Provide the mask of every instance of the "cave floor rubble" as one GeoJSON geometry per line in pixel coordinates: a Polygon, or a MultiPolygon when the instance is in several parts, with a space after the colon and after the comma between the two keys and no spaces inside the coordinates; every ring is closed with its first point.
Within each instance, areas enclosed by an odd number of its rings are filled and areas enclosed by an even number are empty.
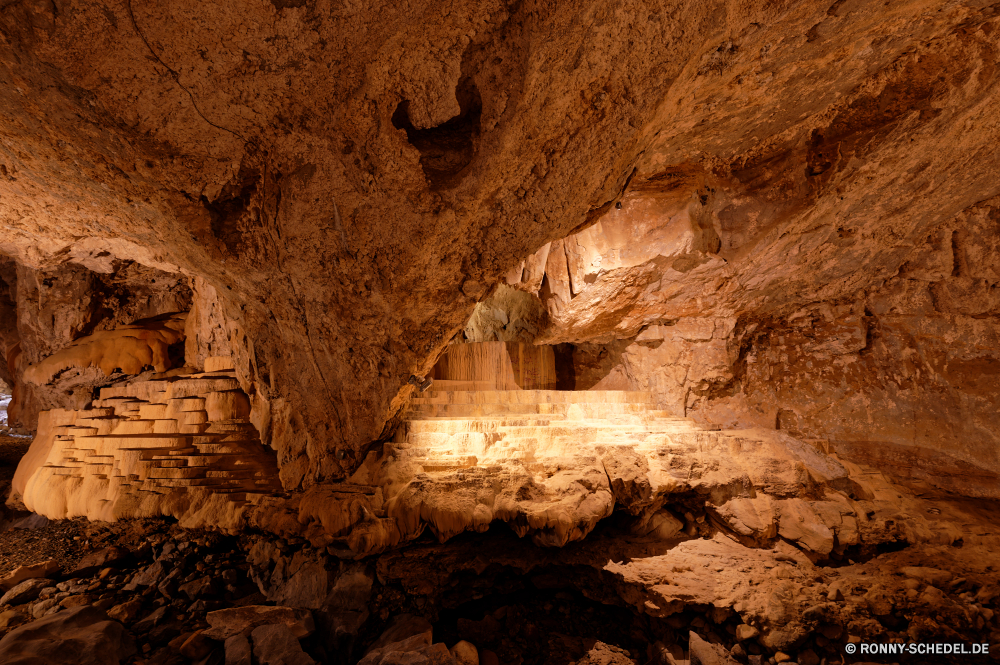
{"type": "MultiPolygon", "coordinates": [[[[52,561],[29,561],[0,581],[0,654],[33,653],[44,662],[62,662],[36,645],[62,642],[85,632],[92,648],[134,665],[325,663],[469,663],[539,664],[832,663],[866,662],[844,651],[848,644],[932,642],[1000,644],[1000,506],[895,483],[883,474],[824,453],[824,448],[774,431],[718,430],[656,410],[649,395],[637,392],[469,391],[442,382],[412,404],[393,440],[371,453],[348,484],[325,489],[329,501],[272,519],[271,526],[294,524],[286,533],[253,525],[236,533],[184,527],[170,518],[103,522],[39,520],[0,532],[0,548],[18,547],[29,533],[74,553],[52,561]],[[342,525],[347,537],[318,536],[309,516],[343,509],[346,496],[366,507],[342,525]],[[397,530],[392,548],[376,538],[349,540],[360,531],[372,535],[388,525],[397,530]]],[[[989,656],[961,657],[901,657],[907,663],[989,662],[989,656]]]]}

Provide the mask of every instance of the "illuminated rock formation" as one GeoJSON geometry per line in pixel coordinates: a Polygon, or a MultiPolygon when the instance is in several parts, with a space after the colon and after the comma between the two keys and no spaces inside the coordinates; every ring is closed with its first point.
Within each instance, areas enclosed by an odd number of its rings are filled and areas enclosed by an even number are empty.
{"type": "MultiPolygon", "coordinates": [[[[303,662],[342,652],[323,635],[354,638],[398,644],[389,621],[414,595],[440,616],[489,594],[563,588],[615,609],[651,649],[631,654],[591,635],[551,636],[575,662],[672,662],[691,655],[657,650],[658,636],[698,649],[687,622],[696,612],[713,647],[726,643],[741,662],[795,648],[802,665],[841,656],[847,639],[994,638],[997,536],[990,501],[1000,496],[1000,80],[997,7],[981,1],[651,1],[330,3],[325,0],[111,0],[0,1],[0,353],[0,379],[12,386],[11,423],[37,436],[13,477],[10,522],[25,507],[43,515],[108,520],[161,515],[255,540],[245,562],[269,602],[306,602],[318,612],[316,635],[253,627],[303,662]],[[350,575],[350,621],[323,609],[333,595],[302,591],[350,575]]],[[[144,549],[149,568],[116,582],[173,611],[178,591],[144,549]]],[[[480,652],[432,641],[424,626],[419,643],[445,660],[480,652]]],[[[65,606],[31,582],[31,618],[65,606]]],[[[236,633],[242,663],[274,653],[236,633]]],[[[174,648],[220,660],[195,632],[174,648]]]]}
{"type": "Polygon", "coordinates": [[[194,525],[211,525],[230,530],[239,527],[242,510],[250,498],[280,490],[273,452],[265,449],[249,420],[250,404],[230,368],[192,375],[178,370],[102,390],[91,408],[78,411],[58,410],[42,413],[37,434],[14,479],[13,494],[31,511],[52,518],[85,516],[93,521],[168,515],[194,525]]]}
{"type": "MultiPolygon", "coordinates": [[[[155,2],[141,7],[82,0],[68,13],[43,3],[12,3],[0,10],[3,146],[0,168],[4,252],[35,271],[76,264],[99,273],[126,259],[164,272],[195,277],[217,294],[211,308],[235,365],[272,426],[261,435],[279,451],[283,484],[288,490],[350,476],[411,395],[410,375],[423,376],[504,274],[552,302],[559,329],[539,332],[545,340],[590,343],[632,338],[648,325],[688,317],[783,319],[809,304],[851,301],[889,281],[939,226],[989,216],[999,172],[994,10],[972,2],[939,6],[908,0],[889,6],[818,3],[647,3],[509,6],[502,3],[415,3],[389,17],[374,4],[347,16],[294,2],[155,2]]],[[[893,365],[871,390],[891,416],[893,365]]],[[[683,403],[712,395],[725,373],[713,373],[683,403]]],[[[902,444],[903,436],[854,431],[851,440],[902,444]]],[[[968,430],[962,459],[977,456],[968,430]]],[[[984,278],[970,267],[968,289],[984,278]]],[[[809,421],[811,407],[791,409],[809,421]]]]}

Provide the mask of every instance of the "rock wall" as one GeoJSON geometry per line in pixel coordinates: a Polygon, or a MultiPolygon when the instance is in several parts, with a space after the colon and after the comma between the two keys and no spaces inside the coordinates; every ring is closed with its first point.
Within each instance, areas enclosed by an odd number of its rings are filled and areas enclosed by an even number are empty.
{"type": "MultiPolygon", "coordinates": [[[[537,287],[553,318],[538,339],[567,340],[578,389],[607,388],[649,390],[668,411],[731,427],[773,427],[805,439],[821,439],[829,449],[885,470],[897,477],[972,496],[997,497],[998,464],[995,414],[997,407],[996,353],[998,325],[995,297],[999,200],[992,198],[928,229],[925,235],[903,244],[893,275],[866,283],[842,298],[824,299],[825,284],[797,292],[804,305],[793,309],[774,296],[757,312],[716,305],[696,316],[683,315],[697,298],[698,280],[668,281],[672,268],[660,273],[665,261],[681,260],[662,239],[676,233],[678,218],[655,213],[641,218],[646,230],[639,232],[627,217],[617,226],[600,223],[551,247],[573,247],[565,256],[586,256],[574,273],[546,273],[533,284],[564,284],[551,290],[537,287]],[[657,286],[638,294],[623,287],[637,278],[636,269],[658,277],[657,286]],[[620,263],[628,250],[635,267],[620,263]],[[634,235],[643,233],[648,243],[635,243],[634,235]],[[579,306],[581,315],[564,313],[579,306]]],[[[693,237],[690,223],[684,217],[685,243],[693,237]]],[[[703,263],[705,280],[720,272],[703,263]]],[[[529,290],[532,285],[520,280],[518,286],[529,290]]],[[[538,253],[552,257],[553,248],[538,253]]]]}
{"type": "MultiPolygon", "coordinates": [[[[746,405],[764,421],[773,415],[777,426],[798,436],[827,439],[841,453],[911,479],[972,496],[997,497],[1000,465],[996,415],[998,406],[997,343],[1000,326],[995,294],[997,282],[995,245],[1000,219],[1000,201],[993,199],[928,232],[922,243],[917,242],[896,275],[859,294],[854,302],[821,302],[798,311],[786,318],[747,327],[739,338],[746,349],[743,359],[746,405]]],[[[730,400],[721,400],[717,418],[726,419],[730,400]]]]}
{"type": "Polygon", "coordinates": [[[115,349],[115,331],[138,321],[189,310],[191,306],[191,290],[185,277],[146,267],[131,261],[110,261],[92,266],[101,273],[73,263],[37,271],[4,257],[0,262],[0,309],[4,315],[0,328],[0,343],[5,355],[4,369],[14,390],[14,397],[9,410],[13,424],[34,430],[40,411],[53,408],[83,408],[94,398],[94,389],[126,374],[139,374],[147,363],[168,369],[183,364],[183,350],[174,350],[174,358],[170,359],[167,347],[184,337],[174,336],[157,350],[159,358],[154,364],[152,356],[137,349],[115,349]],[[68,351],[79,339],[105,337],[101,349],[68,351]],[[100,362],[106,352],[109,360],[100,362]],[[138,360],[145,357],[146,361],[135,365],[138,360]]]}

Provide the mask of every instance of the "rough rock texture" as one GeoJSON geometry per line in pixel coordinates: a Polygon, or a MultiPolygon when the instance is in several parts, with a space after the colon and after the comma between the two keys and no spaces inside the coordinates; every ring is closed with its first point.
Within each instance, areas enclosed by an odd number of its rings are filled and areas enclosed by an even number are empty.
{"type": "Polygon", "coordinates": [[[136,335],[124,332],[132,324],[150,328],[170,328],[170,321],[155,321],[167,314],[187,311],[191,306],[191,291],[184,277],[155,270],[131,261],[112,261],[106,257],[91,270],[72,264],[45,270],[33,270],[5,258],[0,259],[0,312],[4,316],[0,328],[0,347],[6,355],[3,371],[13,388],[13,399],[8,408],[9,423],[35,430],[39,411],[53,408],[82,408],[92,399],[94,389],[130,374],[140,373],[144,364],[157,364],[167,370],[183,359],[183,350],[170,348],[179,338],[170,330],[164,330],[155,352],[143,352],[140,348],[120,349],[116,355],[113,340],[122,335],[136,335]],[[69,350],[85,338],[94,340],[103,338],[102,349],[87,349],[69,350]]]}
{"type": "MultiPolygon", "coordinates": [[[[717,656],[724,648],[740,663],[784,655],[796,663],[840,662],[847,642],[995,642],[1000,633],[1000,576],[994,563],[1000,542],[995,505],[936,497],[918,498],[869,469],[846,464],[854,498],[821,488],[768,500],[754,513],[738,497],[718,506],[685,495],[671,498],[681,530],[636,532],[630,511],[619,510],[582,541],[560,548],[540,547],[504,529],[455,537],[442,545],[429,538],[367,560],[352,562],[303,540],[251,533],[229,536],[147,520],[143,529],[92,524],[87,537],[104,544],[86,557],[107,567],[51,574],[33,601],[0,606],[0,634],[68,615],[75,603],[106,612],[135,638],[137,654],[124,662],[149,665],[179,665],[204,659],[245,663],[270,657],[348,665],[364,662],[454,662],[474,649],[482,665],[522,661],[527,665],[583,663],[681,663],[708,643],[717,656]],[[846,503],[863,512],[854,546],[843,509],[846,503]],[[825,556],[809,548],[821,549],[831,533],[836,547],[825,556]]],[[[926,661],[945,664],[975,661],[964,657],[926,661]]]]}
{"type": "MultiPolygon", "coordinates": [[[[187,523],[213,526],[230,530],[238,528],[247,498],[259,497],[281,489],[273,451],[264,447],[250,421],[250,403],[230,368],[193,374],[180,370],[148,373],[123,385],[102,388],[91,409],[76,411],[56,410],[42,413],[37,434],[13,478],[11,501],[21,501],[28,510],[54,519],[81,516],[101,520],[171,515],[187,523]]],[[[82,346],[89,353],[96,347],[112,355],[135,353],[129,360],[140,366],[143,354],[123,343],[120,336],[102,348],[103,337],[82,346]]],[[[62,362],[79,348],[72,346],[48,359],[62,362]]],[[[156,335],[141,351],[155,350],[156,335]]],[[[210,359],[209,366],[220,365],[220,359],[210,359]]]]}
{"type": "Polygon", "coordinates": [[[278,448],[286,488],[349,475],[412,390],[406,378],[424,374],[495,281],[550,240],[546,261],[527,262],[520,273],[529,283],[538,280],[538,263],[553,268],[539,286],[566,339],[637,335],[647,324],[684,315],[789,314],[805,303],[850,298],[896,274],[910,250],[939,225],[971,211],[997,194],[995,9],[986,2],[900,2],[887,7],[857,3],[586,3],[573,5],[480,3],[416,4],[391,15],[378,5],[349,9],[260,0],[235,10],[225,3],[101,4],[87,0],[71,4],[7,3],[0,12],[3,133],[3,251],[34,270],[72,261],[94,269],[118,258],[196,277],[219,294],[214,306],[247,391],[267,414],[264,438],[278,448]],[[560,240],[583,224],[654,217],[673,229],[648,239],[638,255],[601,259],[560,240]]]}
{"type": "Polygon", "coordinates": [[[182,525],[118,555],[10,581],[0,609],[1,646],[26,655],[52,648],[48,628],[134,662],[276,663],[519,663],[842,662],[847,642],[998,641],[997,410],[1000,145],[999,9],[987,0],[786,2],[365,3],[22,0],[0,3],[0,249],[0,378],[12,386],[11,422],[39,432],[14,478],[9,524],[30,527],[17,502],[53,518],[170,515],[182,525]],[[542,390],[511,390],[532,366],[546,367],[542,390]],[[486,377],[475,373],[477,345],[495,345],[486,377]],[[123,625],[139,639],[141,656],[131,656],[123,625]],[[180,527],[224,529],[191,538],[180,527]]]}
{"type": "Polygon", "coordinates": [[[0,641],[0,660],[11,665],[46,665],[50,664],[83,665],[115,665],[134,653],[134,645],[130,636],[118,622],[108,621],[104,613],[91,606],[83,606],[50,616],[13,630],[0,641]]]}
{"type": "MultiPolygon", "coordinates": [[[[669,239],[677,220],[651,215],[640,220],[623,219],[616,228],[604,221],[562,242],[584,256],[568,279],[581,286],[577,297],[563,301],[557,291],[542,293],[554,321],[540,336],[541,340],[583,342],[570,350],[579,388],[648,389],[670,411],[731,427],[772,426],[802,438],[827,440],[826,447],[908,478],[971,496],[997,497],[1000,463],[995,435],[998,387],[994,371],[998,325],[991,285],[997,282],[991,241],[969,241],[997,235],[999,202],[995,197],[964,211],[953,219],[913,232],[925,234],[902,244],[894,260],[894,274],[838,293],[799,292],[812,302],[790,308],[786,293],[767,297],[759,307],[748,307],[746,288],[734,286],[739,262],[704,263],[700,279],[723,279],[713,290],[712,317],[690,311],[700,282],[669,270],[644,292],[630,294],[623,284],[658,272],[665,257],[684,257],[689,239],[677,245],[637,243],[624,230],[669,239]],[[649,249],[633,263],[608,264],[635,247],[649,249]],[[603,344],[586,343],[618,335],[625,338],[603,344]]],[[[547,283],[559,284],[559,277],[546,273],[547,283]]]]}

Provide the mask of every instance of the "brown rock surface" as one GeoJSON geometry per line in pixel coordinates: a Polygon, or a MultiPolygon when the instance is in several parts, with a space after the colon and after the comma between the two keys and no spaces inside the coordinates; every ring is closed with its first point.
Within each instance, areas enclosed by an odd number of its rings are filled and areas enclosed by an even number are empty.
{"type": "Polygon", "coordinates": [[[59,613],[33,622],[13,630],[0,640],[0,661],[14,665],[107,665],[119,663],[134,653],[134,647],[129,636],[120,624],[108,620],[105,614],[87,605],[59,613]]]}
{"type": "MultiPolygon", "coordinates": [[[[202,330],[205,343],[229,344],[244,388],[255,395],[265,441],[275,442],[286,488],[347,476],[410,394],[409,375],[423,375],[493,282],[508,273],[531,289],[548,277],[540,292],[556,322],[546,339],[585,340],[639,335],[646,326],[685,317],[787,316],[806,304],[852,299],[894,277],[914,247],[954,220],[987,215],[996,192],[995,12],[983,2],[955,2],[940,6],[910,0],[886,9],[856,3],[738,4],[507,7],[497,4],[415,5],[387,20],[377,5],[344,16],[310,7],[263,2],[232,8],[175,2],[147,5],[75,3],[71,12],[16,3],[3,9],[4,139],[22,148],[4,154],[4,251],[35,270],[73,262],[101,270],[119,259],[200,279],[202,319],[219,324],[223,337],[202,330]],[[524,258],[549,241],[545,260],[524,258]],[[600,223],[562,240],[583,224],[600,223]]],[[[932,290],[947,301],[984,283],[972,267],[932,290]]],[[[726,382],[726,372],[705,367],[697,381],[726,382]]],[[[887,378],[872,388],[892,412],[887,378]]],[[[934,281],[936,263],[911,274],[934,281]]]]}
{"type": "Polygon", "coordinates": [[[211,628],[203,633],[206,637],[219,641],[224,641],[233,635],[250,633],[254,628],[264,625],[287,625],[297,639],[312,633],[315,628],[312,616],[308,610],[269,606],[247,606],[243,607],[224,609],[209,613],[206,618],[211,628]]]}
{"type": "Polygon", "coordinates": [[[12,390],[0,441],[0,490],[10,500],[0,513],[0,661],[40,662],[57,646],[82,658],[174,665],[180,660],[264,665],[442,663],[833,662],[849,643],[1000,641],[997,506],[1000,495],[1000,295],[1000,68],[1000,9],[983,0],[786,2],[369,3],[0,0],[0,382],[12,390]],[[13,570],[52,557],[55,566],[13,570]],[[14,438],[36,432],[27,452],[14,438]]]}

